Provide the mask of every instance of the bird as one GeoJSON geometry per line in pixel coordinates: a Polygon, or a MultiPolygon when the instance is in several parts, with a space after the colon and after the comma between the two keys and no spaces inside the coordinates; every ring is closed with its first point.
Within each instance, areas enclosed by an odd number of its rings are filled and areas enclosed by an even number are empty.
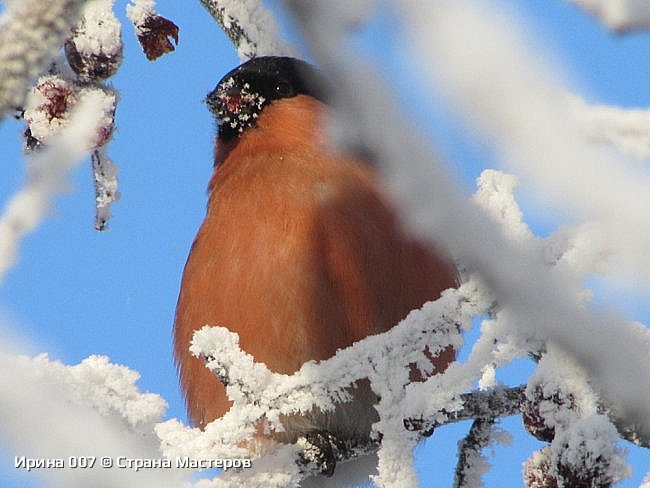
{"type": "MultiPolygon", "coordinates": [[[[275,373],[293,374],[306,362],[324,360],[363,338],[390,330],[412,310],[438,298],[443,290],[459,286],[458,271],[449,255],[412,237],[402,228],[394,205],[371,162],[358,154],[332,147],[325,126],[332,92],[322,71],[307,62],[290,57],[262,56],[253,58],[227,73],[205,99],[216,121],[213,174],[208,185],[208,200],[205,218],[193,242],[183,273],[174,324],[174,355],[191,423],[201,428],[225,414],[231,406],[224,387],[203,361],[188,352],[194,331],[206,325],[223,325],[239,335],[240,347],[275,373]]],[[[315,408],[311,413],[284,419],[284,433],[258,433],[259,438],[271,435],[276,442],[295,442],[300,436],[323,435],[354,442],[367,440],[378,414],[373,407],[378,398],[362,380],[352,391],[353,399],[328,413],[315,408]]],[[[436,373],[443,371],[456,357],[451,347],[431,359],[436,373]]]]}

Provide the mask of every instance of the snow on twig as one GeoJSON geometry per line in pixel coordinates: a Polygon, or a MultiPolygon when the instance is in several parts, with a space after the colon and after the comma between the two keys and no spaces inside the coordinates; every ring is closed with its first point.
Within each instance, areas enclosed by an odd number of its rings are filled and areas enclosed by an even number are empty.
{"type": "Polygon", "coordinates": [[[206,433],[221,430],[220,436],[234,443],[244,440],[262,414],[272,427],[281,429],[279,417],[290,413],[310,411],[315,404],[324,409],[334,408],[334,402],[350,400],[350,396],[346,389],[360,378],[371,377],[377,393],[387,393],[391,386],[380,384],[383,377],[376,374],[377,369],[387,364],[403,369],[408,376],[408,363],[415,363],[425,370],[430,367],[423,354],[426,345],[434,355],[450,345],[459,348],[461,339],[458,328],[459,323],[467,326],[472,317],[481,311],[484,305],[466,295],[476,287],[473,281],[457,290],[446,290],[438,301],[427,303],[422,309],[413,311],[398,325],[384,334],[368,337],[339,352],[332,358],[316,363],[312,361],[304,364],[298,372],[291,376],[273,373],[262,363],[255,363],[252,357],[239,349],[237,335],[222,327],[205,327],[195,333],[192,348],[193,353],[207,358],[207,365],[227,387],[228,394],[238,408],[232,409],[223,417],[206,428],[206,433]],[[243,428],[243,422],[250,424],[248,429],[243,428]]]}
{"type": "Polygon", "coordinates": [[[489,419],[477,418],[473,422],[468,434],[464,439],[459,442],[459,452],[457,465],[455,471],[453,488],[479,488],[483,486],[481,477],[488,469],[489,465],[481,451],[491,443],[494,426],[494,419],[489,419]]]}
{"type": "Polygon", "coordinates": [[[584,130],[588,138],[596,143],[610,145],[619,150],[622,154],[638,159],[650,159],[650,109],[635,109],[597,104],[593,105],[587,104],[581,97],[571,96],[568,100],[570,109],[584,130]]]}
{"type": "Polygon", "coordinates": [[[0,368],[3,372],[3,378],[0,382],[0,436],[12,446],[17,457],[25,456],[32,459],[62,460],[63,469],[38,470],[29,474],[36,476],[47,474],[47,478],[70,488],[93,486],[118,487],[174,487],[179,485],[182,476],[172,470],[107,469],[99,464],[101,457],[108,457],[116,462],[120,456],[126,459],[158,458],[157,445],[151,431],[153,423],[159,420],[167,405],[158,395],[141,393],[135,385],[138,374],[125,367],[111,364],[106,357],[93,356],[74,366],[65,366],[42,355],[33,358],[12,355],[0,350],[0,368]],[[81,454],[97,459],[92,469],[75,469],[67,464],[70,457],[77,457],[81,454]]]}
{"type": "Polygon", "coordinates": [[[84,4],[85,0],[23,0],[9,2],[5,11],[0,19],[0,119],[11,108],[21,107],[29,84],[46,68],[70,34],[70,29],[78,23],[81,15],[81,8],[84,4]]]}
{"type": "Polygon", "coordinates": [[[293,51],[289,45],[280,40],[279,31],[275,19],[271,13],[264,8],[261,0],[200,0],[202,5],[206,8],[236,48],[240,59],[245,60],[256,56],[271,55],[291,55],[293,51]]]}

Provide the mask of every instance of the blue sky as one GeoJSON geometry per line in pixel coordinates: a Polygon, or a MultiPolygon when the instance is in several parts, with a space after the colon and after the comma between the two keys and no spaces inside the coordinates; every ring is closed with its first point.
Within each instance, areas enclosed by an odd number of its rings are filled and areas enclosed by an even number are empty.
{"type": "MultiPolygon", "coordinates": [[[[161,394],[171,404],[166,416],[186,419],[171,353],[171,330],[181,274],[191,242],[204,214],[207,182],[210,176],[214,125],[201,100],[223,74],[239,63],[235,51],[198,2],[158,1],[158,11],[181,27],[178,50],[152,63],[145,59],[126,20],[123,31],[125,49],[123,66],[111,82],[120,93],[116,132],[108,152],[119,167],[121,199],[113,208],[109,232],[97,233],[94,229],[94,196],[89,161],[73,172],[70,192],[58,198],[49,218],[21,244],[19,262],[8,274],[0,290],[0,320],[11,325],[13,332],[31,342],[31,352],[48,351],[51,357],[73,365],[92,354],[102,354],[141,373],[140,389],[161,394]]],[[[647,72],[650,34],[614,37],[587,15],[562,0],[524,0],[516,5],[564,62],[589,101],[632,107],[650,107],[647,72]]],[[[490,153],[466,138],[445,112],[432,110],[418,98],[412,73],[404,68],[401,49],[392,42],[388,17],[380,15],[377,23],[360,34],[359,45],[378,62],[400,91],[400,98],[424,134],[431,138],[457,175],[459,182],[470,192],[481,169],[491,167],[490,153]]],[[[417,451],[423,486],[451,486],[457,441],[467,432],[468,424],[443,427],[417,451]]],[[[501,426],[513,434],[513,444],[494,448],[493,469],[485,478],[487,487],[521,487],[521,464],[540,444],[521,432],[520,420],[507,418],[501,426]]],[[[6,119],[0,127],[0,155],[4,170],[0,185],[0,205],[4,204],[21,183],[24,173],[20,139],[22,125],[6,119]]],[[[533,229],[542,235],[551,232],[558,222],[544,213],[543,205],[522,198],[525,217],[533,229]]],[[[0,479],[6,472],[12,480],[8,486],[25,486],[33,477],[14,472],[12,447],[0,445],[0,454],[9,461],[0,463],[0,479]]],[[[630,461],[635,469],[633,477],[620,486],[636,487],[650,467],[648,452],[630,448],[630,461]]],[[[524,380],[532,366],[520,362],[502,373],[501,379],[513,384],[524,380]]],[[[648,308],[619,297],[633,318],[648,321],[648,308]]],[[[119,16],[124,19],[123,2],[118,2],[119,16]]]]}

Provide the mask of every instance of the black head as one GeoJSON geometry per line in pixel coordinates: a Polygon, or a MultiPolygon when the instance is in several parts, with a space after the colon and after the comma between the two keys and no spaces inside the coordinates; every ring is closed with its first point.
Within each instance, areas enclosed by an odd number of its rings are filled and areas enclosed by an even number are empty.
{"type": "Polygon", "coordinates": [[[313,66],[303,61],[288,57],[269,57],[253,58],[226,74],[207,98],[208,108],[215,117],[218,125],[219,136],[220,140],[231,140],[248,128],[254,126],[259,115],[266,106],[277,100],[294,97],[301,94],[309,95],[323,101],[324,80],[321,73],[313,66]]]}

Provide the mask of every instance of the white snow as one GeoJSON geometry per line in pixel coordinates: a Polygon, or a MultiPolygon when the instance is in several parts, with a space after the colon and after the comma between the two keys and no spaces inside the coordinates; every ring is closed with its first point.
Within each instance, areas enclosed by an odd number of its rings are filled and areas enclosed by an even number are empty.
{"type": "Polygon", "coordinates": [[[83,23],[74,36],[74,42],[77,49],[81,54],[88,55],[115,57],[121,55],[122,44],[120,34],[121,24],[114,14],[113,11],[114,0],[91,0],[85,3],[83,11],[83,23]]]}
{"type": "MultiPolygon", "coordinates": [[[[0,355],[0,368],[3,373],[0,383],[0,437],[10,445],[15,455],[38,459],[62,459],[64,463],[74,456],[96,456],[94,468],[79,470],[66,464],[64,469],[35,470],[31,474],[71,488],[93,486],[150,487],[178,487],[183,476],[174,470],[161,470],[105,469],[100,466],[100,458],[107,456],[116,461],[120,455],[129,458],[158,458],[157,445],[151,431],[153,423],[159,420],[166,407],[164,400],[155,394],[141,393],[135,385],[138,374],[123,366],[111,365],[106,357],[92,356],[75,366],[65,366],[42,355],[31,358],[1,350],[0,355]]],[[[3,347],[11,348],[4,342],[3,347]]]]}
{"type": "Polygon", "coordinates": [[[80,7],[84,2],[80,0],[54,0],[46,3],[39,0],[23,0],[8,3],[0,19],[0,118],[11,108],[21,106],[30,83],[44,70],[60,49],[71,28],[77,23],[80,17],[80,7]]]}
{"type": "Polygon", "coordinates": [[[598,104],[590,105],[583,99],[575,95],[568,98],[570,109],[587,135],[590,140],[597,143],[610,145],[618,150],[624,155],[640,160],[650,158],[650,109],[634,109],[598,104]]]}
{"type": "Polygon", "coordinates": [[[598,480],[615,484],[631,475],[631,470],[625,461],[625,452],[617,446],[618,434],[615,428],[605,416],[599,415],[591,415],[572,422],[566,429],[560,429],[552,443],[550,452],[551,474],[559,480],[564,480],[557,466],[569,466],[578,471],[598,473],[598,480]]]}
{"type": "Polygon", "coordinates": [[[483,170],[477,181],[478,190],[474,195],[474,200],[492,217],[502,224],[504,233],[516,241],[525,241],[530,239],[534,236],[523,219],[523,214],[514,197],[514,190],[518,184],[517,176],[493,169],[483,170]]]}
{"type": "Polygon", "coordinates": [[[126,7],[126,15],[136,28],[136,30],[145,23],[147,19],[153,15],[155,11],[155,0],[132,0],[126,7]]]}
{"type": "Polygon", "coordinates": [[[261,0],[210,0],[206,3],[211,3],[215,8],[223,10],[226,27],[229,22],[234,22],[243,27],[250,40],[251,45],[244,41],[236,48],[241,60],[247,60],[254,56],[275,55],[290,55],[295,54],[293,49],[281,39],[277,23],[272,13],[265,8],[261,0]]]}

